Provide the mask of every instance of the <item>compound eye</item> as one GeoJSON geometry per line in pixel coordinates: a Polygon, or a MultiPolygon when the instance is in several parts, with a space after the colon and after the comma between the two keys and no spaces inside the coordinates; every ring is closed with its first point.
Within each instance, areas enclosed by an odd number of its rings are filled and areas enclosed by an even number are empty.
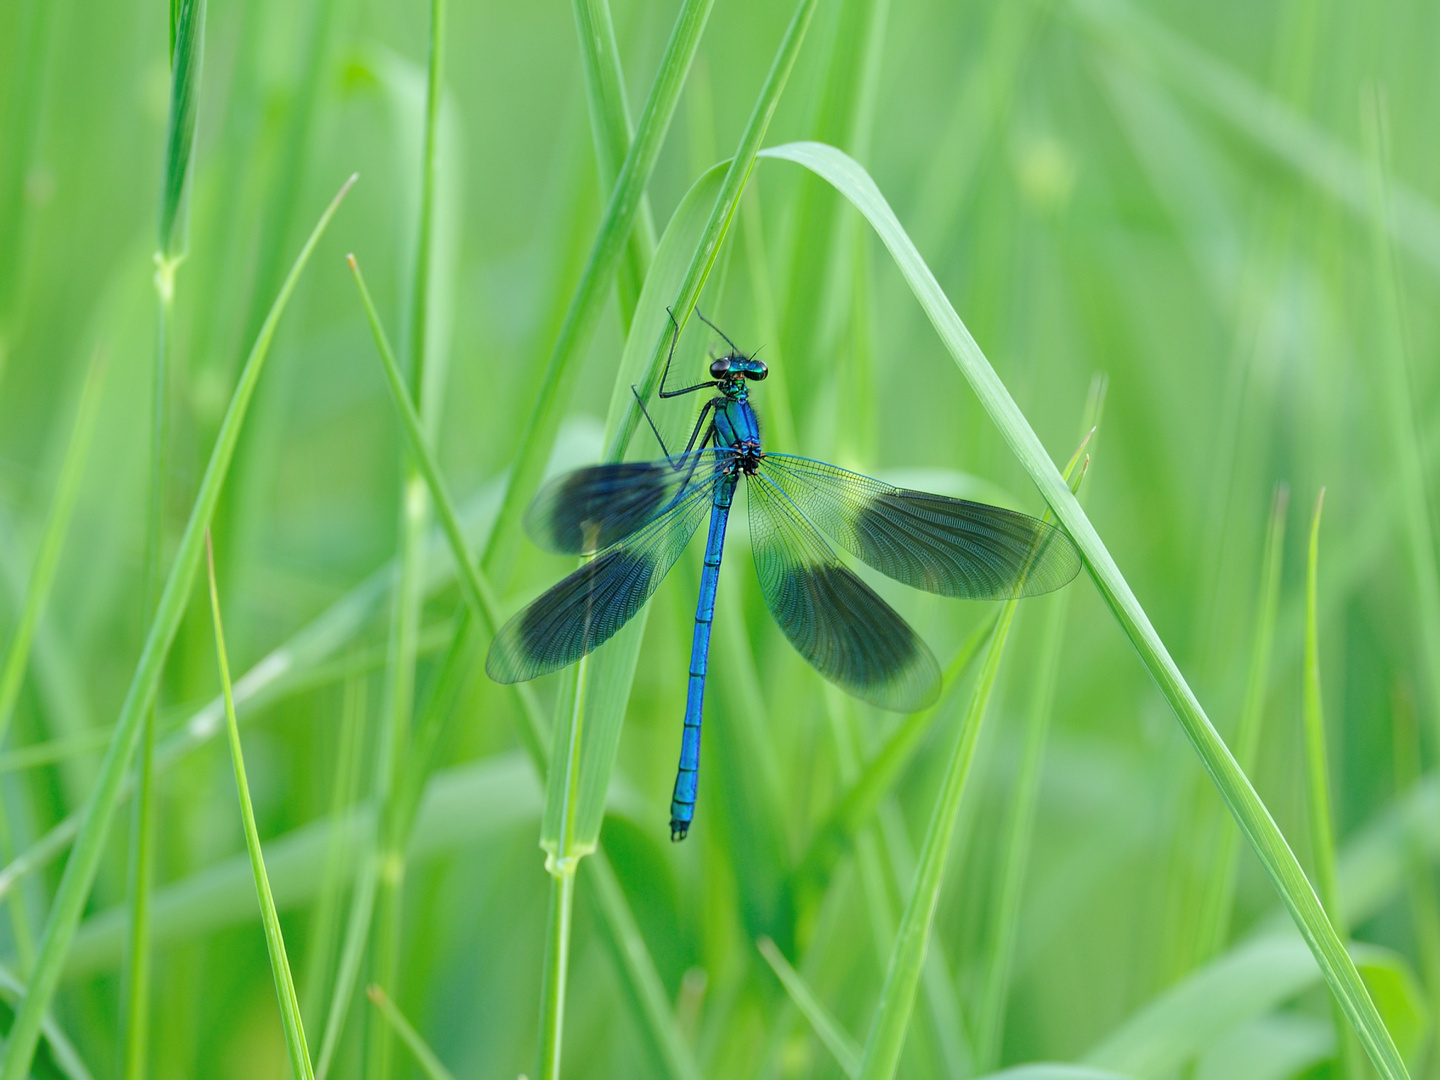
{"type": "Polygon", "coordinates": [[[768,367],[762,362],[754,361],[755,367],[746,372],[746,376],[750,379],[757,381],[764,380],[768,374],[768,367]]]}
{"type": "Polygon", "coordinates": [[[719,379],[724,377],[728,374],[731,364],[729,357],[723,357],[713,360],[710,366],[710,373],[712,378],[719,379]]]}

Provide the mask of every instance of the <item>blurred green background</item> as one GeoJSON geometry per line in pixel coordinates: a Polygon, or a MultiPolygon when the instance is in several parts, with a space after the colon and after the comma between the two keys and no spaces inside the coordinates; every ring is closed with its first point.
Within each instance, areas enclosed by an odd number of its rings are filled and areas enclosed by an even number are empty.
{"type": "MultiPolygon", "coordinates": [[[[1248,773],[1307,870],[1313,865],[1301,708],[1306,547],[1322,485],[1318,627],[1340,889],[1373,993],[1415,1076],[1440,1077],[1431,1031],[1440,1001],[1440,915],[1432,860],[1440,853],[1440,596],[1435,577],[1437,273],[1440,269],[1439,7],[1414,0],[1125,5],[1115,0],[823,0],[767,138],[835,141],[866,166],[1057,463],[1078,444],[1087,396],[1106,389],[1085,492],[1095,525],[1227,741],[1252,705],[1248,773]],[[1277,486],[1287,492],[1273,636],[1263,626],[1265,532],[1277,486]]],[[[164,513],[173,550],[241,364],[297,248],[343,178],[361,174],[291,301],[240,443],[214,529],[231,664],[258,691],[241,702],[247,766],[313,1051],[325,1031],[386,691],[387,579],[397,546],[404,445],[344,253],[356,252],[396,340],[406,324],[420,177],[429,6],[414,0],[214,0],[209,7],[184,261],[177,274],[164,513]]],[[[963,805],[901,1076],[955,1078],[1032,1060],[1083,1061],[1148,1080],[1347,1076],[1324,989],[1161,696],[1085,577],[1066,592],[1053,701],[1041,694],[1050,598],[1022,604],[963,805]],[[1013,958],[996,1020],[988,974],[1013,929],[1013,958]],[[1029,751],[1043,752],[1030,842],[1022,777],[1029,751]]],[[[170,83],[164,4],[5,0],[0,18],[0,642],[12,638],[92,355],[109,359],[95,439],[0,765],[6,863],[83,803],[143,642],[155,303],[152,256],[170,83]]],[[[838,796],[900,721],[833,693],[790,650],[764,611],[739,531],[724,564],[697,827],[683,846],[666,836],[699,557],[683,561],[654,599],[604,825],[604,846],[702,1076],[843,1076],[754,945],[769,936],[853,1037],[862,1041],[969,684],[959,681],[881,804],[817,876],[797,871],[838,796]]],[[[438,449],[450,486],[484,531],[603,207],[573,11],[561,2],[449,4],[431,338],[444,364],[438,449]]],[[[867,226],[792,165],[760,162],[699,308],[784,375],[787,418],[766,428],[771,445],[913,485],[1041,511],[1041,503],[867,226]]],[[[411,848],[392,997],[457,1077],[535,1075],[548,882],[537,840],[543,792],[513,738],[513,701],[475,666],[458,700],[411,848]]],[[[197,588],[162,681],[151,1076],[275,1077],[289,1069],[223,740],[194,734],[219,717],[213,631],[197,588]]],[[[722,0],[715,7],[648,192],[659,229],[696,176],[732,152],[790,13],[788,5],[722,0]]],[[[128,811],[122,809],[57,1001],[55,1019],[94,1077],[120,1076],[128,811]]],[[[568,1076],[668,1076],[642,1028],[582,869],[564,1036],[568,1076]]],[[[551,460],[555,469],[596,460],[625,331],[608,300],[551,460]]],[[[639,114],[677,5],[615,0],[613,15],[632,113],[639,114]]],[[[23,982],[63,861],[19,878],[0,928],[4,968],[23,982]]],[[[885,589],[946,662],[992,609],[885,589]]],[[[461,599],[437,542],[416,686],[423,702],[461,599]]],[[[527,543],[493,583],[511,611],[568,568],[527,543]]],[[[331,1075],[376,1075],[366,1060],[365,958],[331,1075]]],[[[691,321],[688,362],[713,342],[691,321]]],[[[401,1049],[389,1074],[420,1075],[401,1049]]]]}

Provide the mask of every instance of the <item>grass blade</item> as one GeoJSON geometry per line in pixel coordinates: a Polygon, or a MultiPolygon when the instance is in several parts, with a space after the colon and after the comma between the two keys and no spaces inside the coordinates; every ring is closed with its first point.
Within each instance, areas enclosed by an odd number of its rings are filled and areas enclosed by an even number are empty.
{"type": "MultiPolygon", "coordinates": [[[[983,1068],[994,1068],[1000,1058],[1020,917],[1022,893],[1030,859],[1042,761],[1052,717],[1059,662],[1073,591],[1068,589],[1049,600],[1025,734],[1023,756],[1015,784],[1009,832],[995,892],[993,930],[980,1007],[976,1016],[976,1054],[983,1068]]],[[[1083,442],[1066,469],[1065,478],[1077,489],[1094,451],[1093,436],[1102,421],[1107,382],[1103,373],[1093,377],[1082,421],[1083,442]],[[1083,466],[1078,458],[1086,452],[1083,466]]]]}
{"type": "MultiPolygon", "coordinates": [[[[1250,664],[1243,707],[1234,738],[1234,753],[1241,770],[1254,771],[1264,717],[1282,569],[1288,490],[1282,483],[1274,491],[1261,568],[1250,664]]],[[[1200,959],[1206,959],[1222,950],[1228,936],[1237,874],[1237,833],[1221,820],[1208,880],[1209,885],[1202,903],[1195,948],[1200,959]]]]}
{"type": "Polygon", "coordinates": [[[1389,156],[1386,105],[1380,90],[1371,84],[1362,94],[1362,120],[1370,160],[1369,193],[1372,210],[1371,248],[1380,373],[1385,426],[1391,435],[1392,465],[1401,480],[1404,526],[1416,594],[1422,655],[1426,658],[1419,666],[1425,675],[1433,730],[1440,732],[1440,666],[1431,661],[1440,654],[1440,570],[1437,566],[1428,481],[1421,438],[1415,414],[1414,378],[1411,368],[1409,336],[1400,271],[1393,247],[1395,237],[1389,225],[1399,208],[1389,177],[1389,156]]]}
{"type": "Polygon", "coordinates": [[[634,139],[620,169],[601,224],[539,384],[540,391],[521,439],[502,507],[482,561],[486,570],[492,574],[508,565],[521,512],[539,484],[559,422],[580,372],[575,362],[585,349],[641,208],[647,187],[714,0],[684,0],[643,110],[634,139]]]}
{"type": "Polygon", "coordinates": [[[758,949],[796,1006],[810,1023],[821,1040],[831,1052],[847,1076],[854,1080],[860,1076],[861,1048],[818,999],[804,979],[793,967],[770,938],[762,936],[756,943],[758,949]]]}
{"type": "Polygon", "coordinates": [[[892,1080],[898,1067],[923,966],[950,845],[981,728],[1018,601],[1009,600],[1000,612],[985,660],[970,699],[957,744],[952,752],[927,830],[917,867],[912,892],[899,925],[876,1012],[865,1045],[860,1080],[892,1080]]]}
{"type": "MultiPolygon", "coordinates": [[[[607,0],[573,0],[602,195],[608,198],[630,147],[633,131],[611,11],[607,0]]],[[[616,278],[622,329],[627,335],[655,250],[655,232],[648,197],[642,194],[639,210],[616,278]]]]}
{"type": "MultiPolygon", "coordinates": [[[[449,542],[470,618],[477,619],[489,638],[499,624],[498,606],[483,570],[471,560],[464,532],[439,467],[408,393],[388,340],[353,254],[348,258],[367,313],[409,450],[429,488],[444,535],[449,542]]],[[[669,1074],[679,1080],[695,1080],[700,1076],[687,1047],[679,1037],[665,991],[621,891],[607,863],[597,874],[597,890],[608,936],[627,961],[620,966],[634,1000],[639,1006],[644,1028],[669,1074]]],[[[550,750],[541,710],[532,688],[522,683],[511,687],[520,706],[519,739],[542,780],[549,771],[550,750]]],[[[318,1071],[323,1080],[334,1050],[329,1037],[342,997],[337,991],[318,1071]]],[[[369,916],[358,891],[351,924],[369,916]]],[[[348,987],[353,988],[358,971],[358,952],[354,963],[341,969],[349,974],[348,987]]],[[[343,1001],[348,1002],[350,989],[346,989],[343,1001]]],[[[659,262],[667,246],[662,242],[659,262]]]]}
{"type": "Polygon", "coordinates": [[[204,533],[213,515],[245,418],[279,322],[311,254],[353,182],[353,175],[328,205],[297,258],[253,346],[232,397],[171,568],[93,792],[85,808],[65,871],[54,899],[31,982],[6,1043],[0,1079],[21,1080],[28,1073],[44,1015],[54,995],[68,949],[97,870],[119,790],[136,748],[142,720],[153,702],[163,661],[178,629],[199,562],[204,533]]]}
{"type": "Polygon", "coordinates": [[[4,665],[0,672],[0,745],[5,741],[25,675],[36,631],[48,598],[72,517],[91,443],[108,364],[104,353],[97,350],[86,374],[71,435],[56,483],[55,494],[34,561],[22,608],[6,652],[4,665]]]}
{"type": "Polygon", "coordinates": [[[397,1007],[378,985],[370,985],[367,990],[367,995],[372,1003],[411,1051],[429,1080],[455,1080],[454,1076],[442,1063],[397,1007]]]}
{"type": "Polygon", "coordinates": [[[970,334],[868,174],[842,152],[819,144],[791,144],[766,151],[766,155],[788,159],[820,173],[838,187],[875,227],[958,366],[996,426],[1082,553],[1092,580],[1175,713],[1204,766],[1297,925],[1370,1056],[1385,1080],[1407,1077],[1405,1066],[1349,955],[1333,929],[1298,862],[1260,798],[1224,744],[1095,529],[1074,498],[1021,411],[970,334]]]}
{"type": "MultiPolygon", "coordinates": [[[[636,618],[605,650],[580,662],[564,684],[557,709],[563,726],[557,726],[556,763],[547,783],[547,809],[540,842],[547,853],[546,870],[552,875],[551,908],[547,934],[541,1031],[541,1080],[559,1080],[574,873],[580,857],[593,849],[619,731],[629,693],[644,623],[636,618]],[[589,778],[586,796],[582,798],[582,781],[589,778]],[[598,745],[590,753],[587,744],[593,740],[598,745]]],[[[712,267],[813,15],[816,0],[800,0],[785,32],[678,291],[671,307],[682,328],[712,267]]],[[[621,460],[639,418],[639,401],[650,398],[659,380],[659,362],[670,340],[670,326],[661,323],[646,374],[636,393],[607,432],[606,460],[621,460]]],[[[644,324],[638,318],[631,330],[644,334],[644,324]]]]}
{"type": "Polygon", "coordinates": [[[312,1080],[313,1076],[299,1004],[265,864],[244,765],[224,637],[212,542],[207,528],[205,535],[209,594],[217,652],[217,660],[226,707],[227,730],[247,849],[251,864],[292,1071],[297,1080],[312,1080]]]}

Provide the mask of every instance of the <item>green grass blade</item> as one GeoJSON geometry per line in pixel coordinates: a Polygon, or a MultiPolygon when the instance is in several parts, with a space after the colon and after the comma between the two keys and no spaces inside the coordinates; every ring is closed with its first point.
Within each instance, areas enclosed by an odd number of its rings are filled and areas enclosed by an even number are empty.
{"type": "Polygon", "coordinates": [[[1060,1063],[1036,1063],[1016,1067],[985,1075],[981,1080],[1135,1080],[1135,1078],[1107,1070],[1080,1065],[1060,1063]]]}
{"type": "Polygon", "coordinates": [[[602,917],[601,926],[624,977],[623,981],[642,1020],[641,1028],[666,1074],[676,1080],[700,1080],[702,1074],[682,1033],[663,983],[610,862],[601,845],[586,862],[585,880],[591,884],[602,917]]]}
{"type": "Polygon", "coordinates": [[[23,682],[37,628],[48,598],[73,514],[93,434],[108,364],[105,354],[97,351],[87,371],[71,435],[56,483],[55,493],[34,562],[21,611],[6,651],[4,665],[0,672],[0,745],[5,741],[23,682]]]}
{"type": "Polygon", "coordinates": [[[1306,581],[1303,702],[1303,717],[1307,767],[1307,806],[1309,813],[1312,854],[1315,864],[1317,891],[1337,933],[1344,934],[1346,925],[1340,898],[1335,854],[1319,651],[1319,536],[1325,493],[1323,487],[1318,494],[1309,535],[1306,581]]]}
{"type": "Polygon", "coordinates": [[[1362,95],[1362,118],[1369,159],[1369,195],[1372,211],[1371,248],[1377,340],[1385,426],[1391,437],[1392,466],[1402,483],[1403,524],[1415,589],[1422,655],[1427,659],[1418,664],[1425,676],[1432,729],[1440,733],[1440,665],[1431,661],[1440,654],[1440,579],[1431,514],[1430,480],[1426,474],[1423,445],[1415,412],[1416,377],[1413,371],[1402,279],[1393,244],[1396,238],[1389,226],[1398,207],[1390,179],[1386,103],[1380,91],[1371,84],[1362,95]]]}
{"type": "MultiPolygon", "coordinates": [[[[1234,738],[1234,755],[1242,771],[1254,772],[1265,713],[1281,578],[1286,515],[1288,507],[1288,489],[1282,484],[1275,488],[1264,544],[1250,660],[1244,702],[1234,738]]],[[[1222,820],[1207,880],[1209,884],[1201,907],[1195,947],[1198,958],[1206,959],[1222,950],[1229,934],[1238,865],[1237,832],[1222,820]]]]}
{"type": "Polygon", "coordinates": [[[862,767],[859,775],[840,797],[814,834],[797,870],[797,879],[816,878],[827,873],[870,818],[882,799],[891,791],[936,721],[949,712],[952,695],[987,641],[991,638],[1000,613],[996,612],[982,620],[961,645],[944,674],[944,684],[951,692],[930,708],[906,716],[893,730],[880,748],[862,767]]]}
{"type": "MultiPolygon", "coordinates": [[[[541,1080],[558,1080],[562,1047],[570,929],[576,864],[594,845],[644,625],[643,617],[635,619],[598,653],[581,661],[564,683],[557,707],[555,763],[547,784],[547,810],[541,838],[552,883],[550,916],[547,927],[541,1031],[541,1080]]],[[[716,257],[813,15],[815,0],[800,0],[784,35],[689,264],[671,307],[682,328],[716,257]]],[[[630,401],[607,433],[606,460],[622,460],[639,415],[639,401],[630,401]]],[[[637,391],[639,400],[649,399],[659,379],[659,361],[670,341],[670,326],[661,323],[646,375],[637,391]]],[[[637,318],[631,329],[644,340],[645,324],[637,318]]],[[[624,384],[624,363],[616,386],[624,384]]]]}
{"type": "MultiPolygon", "coordinates": [[[[464,530],[420,421],[406,390],[404,381],[353,254],[349,259],[373,333],[410,452],[426,482],[459,575],[459,581],[470,615],[484,628],[487,640],[499,624],[498,605],[483,571],[471,560],[464,530]]],[[[677,1080],[694,1080],[699,1073],[687,1048],[679,1038],[660,979],[638,933],[624,897],[613,877],[597,886],[608,935],[623,946],[627,962],[621,966],[647,1032],[669,1072],[677,1080]]],[[[521,721],[517,726],[520,740],[538,774],[545,779],[549,769],[550,749],[540,705],[527,683],[511,686],[520,706],[521,721]]],[[[322,1080],[331,1059],[329,1039],[332,1023],[320,1059],[322,1080]]],[[[352,916],[352,924],[363,917],[368,922],[368,913],[357,906],[352,916]]],[[[662,242],[656,264],[665,263],[666,245],[662,242]]],[[[595,830],[603,818],[603,803],[595,814],[595,830]]],[[[351,969],[350,988],[358,971],[358,957],[351,969]]]]}
{"type": "Polygon", "coordinates": [[[1018,601],[1010,599],[1001,609],[985,660],[972,693],[957,743],[951,754],[920,853],[911,894],[900,923],[876,1011],[865,1045],[860,1080],[892,1080],[897,1070],[923,968],[942,881],[960,805],[969,776],[980,731],[1018,601]]]}
{"type": "Polygon", "coordinates": [[[840,150],[815,144],[793,144],[765,151],[766,155],[788,159],[820,173],[839,188],[875,227],[944,343],[1001,434],[1082,553],[1092,580],[1174,711],[1193,747],[1296,923],[1371,1058],[1385,1080],[1407,1077],[1406,1069],[1354,965],[1334,931],[1299,864],[1268,811],[1219,736],[1099,536],[1070,491],[1039,440],[869,176],[840,150]]]}
{"type": "MultiPolygon", "coordinates": [[[[729,165],[705,229],[670,307],[683,330],[719,252],[774,113],[797,58],[816,7],[815,0],[799,0],[729,165]]],[[[637,387],[639,399],[648,402],[659,383],[662,361],[669,349],[672,328],[667,321],[655,327],[650,360],[637,387]]],[[[617,426],[607,430],[606,460],[621,460],[640,419],[640,404],[633,397],[627,402],[617,426]]]]}
{"type": "MultiPolygon", "coordinates": [[[[573,0],[592,131],[603,196],[609,197],[630,146],[633,133],[618,46],[608,0],[573,0]]],[[[655,232],[648,196],[642,196],[639,211],[617,274],[617,289],[623,331],[628,334],[636,306],[654,254],[655,232]]]]}
{"type": "MultiPolygon", "coordinates": [[[[194,138],[202,63],[206,0],[179,0],[175,11],[171,57],[171,89],[160,207],[157,262],[162,280],[173,272],[173,264],[183,245],[183,236],[176,235],[194,138]]],[[[162,295],[167,291],[162,283],[162,295]]]]}
{"type": "Polygon", "coordinates": [[[0,1075],[5,1080],[21,1080],[28,1073],[44,1015],[54,995],[68,949],[100,861],[118,793],[136,749],[141,723],[153,702],[163,661],[178,629],[200,559],[204,533],[213,514],[252,399],[280,319],[310,257],[355,178],[351,176],[326,208],[295,262],[251,350],[225,416],[178,548],[93,792],[85,808],[65,871],[54,900],[29,988],[6,1043],[0,1075]]]}
{"type": "Polygon", "coordinates": [[[447,1069],[397,1007],[377,984],[367,987],[367,997],[411,1051],[426,1076],[431,1080],[455,1080],[453,1074],[447,1069]]]}
{"type": "MultiPolygon", "coordinates": [[[[1068,588],[1049,600],[1027,720],[1021,764],[1013,789],[1011,818],[995,892],[993,926],[980,1005],[976,1013],[976,1054],[982,1068],[994,1068],[1001,1056],[1006,1012],[1020,920],[1022,893],[1031,853],[1042,763],[1051,722],[1064,632],[1074,592],[1068,588]]],[[[1081,463],[1080,454],[1093,451],[1093,436],[1102,421],[1107,379],[1098,373],[1093,377],[1082,421],[1083,441],[1063,475],[1076,491],[1083,476],[1088,475],[1089,453],[1081,463]]]]}
{"type": "Polygon", "coordinates": [[[314,1080],[300,1010],[277,912],[266,869],[247,779],[235,710],[216,579],[213,547],[208,529],[205,535],[209,593],[222,691],[225,701],[229,743],[246,844],[251,864],[292,1071],[297,1080],[314,1080]]]}
{"type": "MultiPolygon", "coordinates": [[[[47,1015],[42,1025],[42,1032],[50,1050],[53,1061],[61,1074],[70,1080],[92,1080],[92,1074],[70,1040],[51,1015],[47,1015]]],[[[4,966],[0,966],[0,996],[12,1007],[25,993],[25,984],[4,966]]]]}
{"type": "Polygon", "coordinates": [[[564,409],[580,372],[576,362],[584,352],[643,203],[643,198],[686,79],[714,0],[684,0],[637,126],[635,136],[618,175],[601,224],[539,384],[539,394],[519,442],[519,447],[502,507],[482,561],[488,573],[508,566],[521,513],[539,484],[564,409]]]}
{"type": "Polygon", "coordinates": [[[756,943],[758,949],[796,1006],[809,1022],[820,1039],[831,1052],[847,1076],[854,1080],[860,1076],[861,1048],[817,997],[801,975],[797,972],[770,938],[762,937],[756,943]]]}

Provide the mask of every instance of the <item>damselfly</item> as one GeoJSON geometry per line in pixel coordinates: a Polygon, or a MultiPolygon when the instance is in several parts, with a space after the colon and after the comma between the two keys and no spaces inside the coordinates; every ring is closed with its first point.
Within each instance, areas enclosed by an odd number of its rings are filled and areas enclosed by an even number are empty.
{"type": "Polygon", "coordinates": [[[881,708],[908,713],[932,703],[939,695],[940,669],[929,648],[900,616],[837,557],[822,532],[855,557],[903,584],[949,597],[998,600],[1049,592],[1070,582],[1082,566],[1078,552],[1066,534],[1037,518],[995,506],[895,487],[815,460],[763,451],[758,419],[749,399],[749,384],[767,377],[766,363],[742,352],[702,316],[730,347],[710,364],[708,380],[678,389],[664,388],[679,331],[677,325],[659,388],[660,399],[717,389],[704,404],[684,451],[655,461],[606,464],[577,470],[546,483],[526,513],[526,529],[539,545],[555,552],[595,556],[512,618],[498,633],[487,655],[486,671],[498,683],[526,681],[570,665],[610,638],[643,607],[688,544],[708,508],[710,521],[693,635],[680,761],[671,804],[671,839],[684,839],[692,823],[697,795],[701,726],[713,613],[728,519],[739,480],[746,479],[753,557],[765,601],[790,643],[819,673],[850,694],[881,708]]]}

